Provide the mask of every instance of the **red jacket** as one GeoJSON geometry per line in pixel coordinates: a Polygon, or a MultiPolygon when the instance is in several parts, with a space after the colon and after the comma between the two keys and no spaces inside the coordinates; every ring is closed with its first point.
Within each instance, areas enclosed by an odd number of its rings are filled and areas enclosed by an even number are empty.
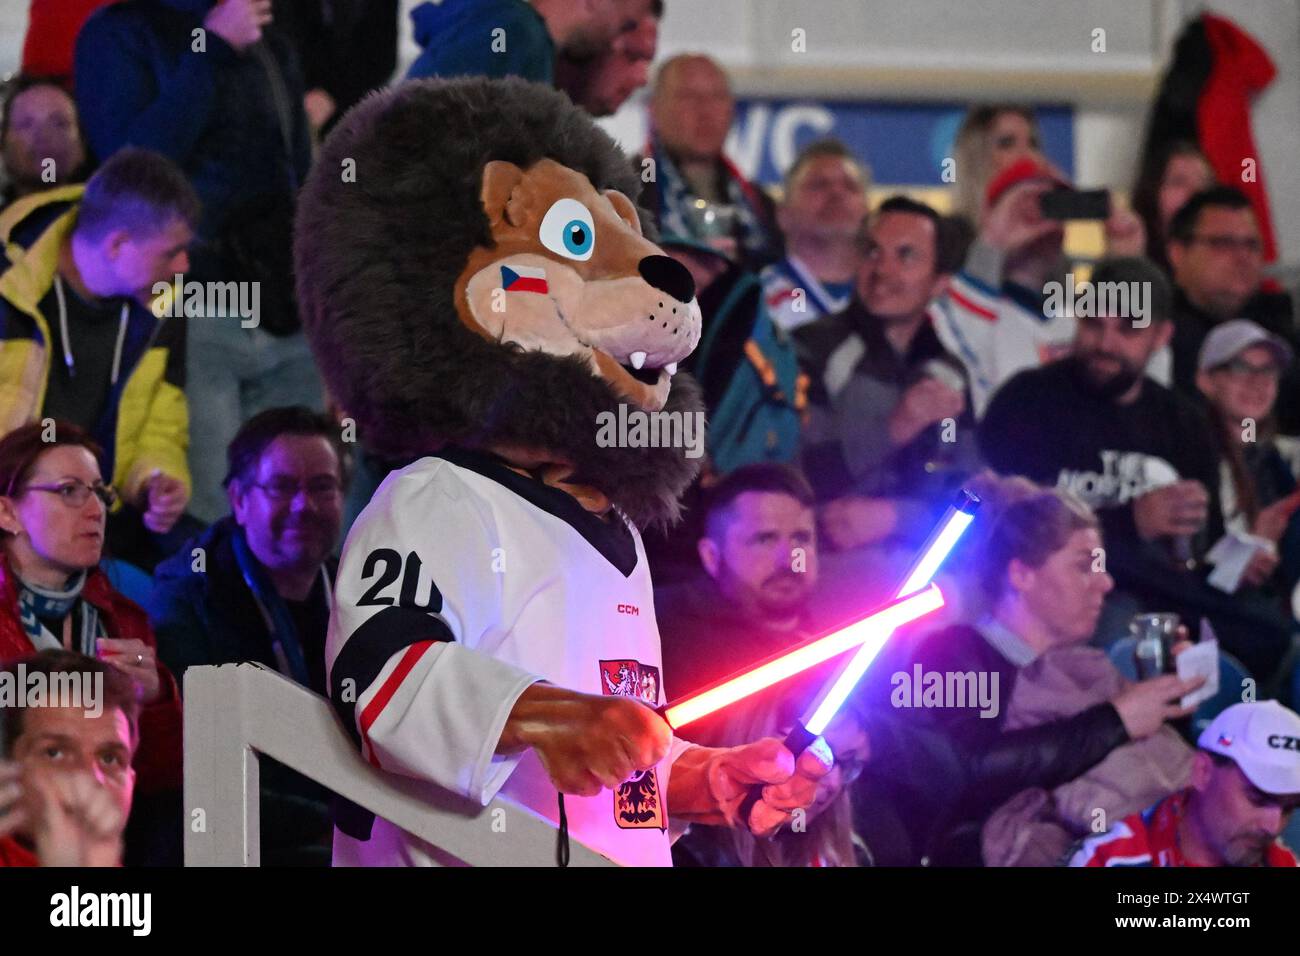
{"type": "Polygon", "coordinates": [[[81,27],[94,11],[115,0],[31,0],[28,29],[22,50],[22,73],[29,75],[54,77],[62,81],[65,87],[71,88],[75,42],[81,27]]]}
{"type": "MultiPolygon", "coordinates": [[[[1191,791],[1187,789],[1173,793],[1140,813],[1129,816],[1106,832],[1086,839],[1070,861],[1071,866],[1098,867],[1182,867],[1191,865],[1182,854],[1177,837],[1178,826],[1191,791]]],[[[1267,847],[1264,865],[1268,867],[1297,867],[1297,861],[1293,853],[1278,840],[1267,847]]]]}
{"type": "MultiPolygon", "coordinates": [[[[133,763],[137,776],[137,792],[148,793],[181,788],[182,779],[182,734],[181,703],[176,683],[169,670],[159,661],[160,696],[156,701],[141,708],[139,723],[139,745],[133,763]]],[[[108,637],[115,639],[136,639],[156,649],[156,642],[144,610],[112,588],[103,572],[96,568],[88,575],[81,596],[98,610],[108,637]]],[[[34,654],[36,649],[20,623],[17,583],[4,555],[0,553],[0,665],[34,654]]]]}
{"type": "Polygon", "coordinates": [[[1204,85],[1197,106],[1197,121],[1200,144],[1219,182],[1231,184],[1247,195],[1251,202],[1261,235],[1265,262],[1276,260],[1276,248],[1269,201],[1258,150],[1253,139],[1250,108],[1252,99],[1272,83],[1277,71],[1269,55],[1255,39],[1230,20],[1206,13],[1203,18],[1207,39],[1212,52],[1212,70],[1204,85]],[[1243,160],[1249,158],[1254,162],[1254,177],[1243,179],[1243,160]]]}
{"type": "Polygon", "coordinates": [[[23,847],[12,837],[0,837],[0,868],[13,867],[36,867],[40,864],[35,855],[23,847]]]}

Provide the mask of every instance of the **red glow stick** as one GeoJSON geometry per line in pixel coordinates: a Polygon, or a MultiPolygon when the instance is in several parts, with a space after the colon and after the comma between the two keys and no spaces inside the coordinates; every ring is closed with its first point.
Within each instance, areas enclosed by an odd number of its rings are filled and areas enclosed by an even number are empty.
{"type": "Polygon", "coordinates": [[[891,631],[931,613],[944,605],[944,597],[936,585],[932,584],[927,588],[889,603],[849,625],[776,654],[759,663],[711,684],[681,700],[670,703],[661,710],[670,727],[677,728],[708,715],[783,680],[835,657],[881,635],[887,636],[891,631]]]}

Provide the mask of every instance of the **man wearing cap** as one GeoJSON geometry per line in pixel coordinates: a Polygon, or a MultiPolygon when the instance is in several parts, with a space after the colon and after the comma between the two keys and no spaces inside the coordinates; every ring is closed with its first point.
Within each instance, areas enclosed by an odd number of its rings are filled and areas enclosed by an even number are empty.
{"type": "Polygon", "coordinates": [[[986,461],[1001,474],[1015,474],[1074,493],[1097,512],[1104,532],[1105,568],[1116,580],[1118,596],[1107,597],[1108,605],[1128,613],[1141,608],[1179,613],[1195,633],[1200,617],[1209,617],[1221,643],[1263,684],[1270,680],[1290,644],[1290,625],[1273,605],[1254,595],[1225,593],[1206,582],[1205,553],[1222,535],[1222,513],[1218,502],[1219,460],[1212,424],[1197,403],[1147,377],[1151,361],[1172,337],[1169,285],[1162,272],[1145,258],[1127,257],[1103,260],[1093,272],[1094,287],[1141,289],[1142,309],[1125,309],[1119,299],[1085,311],[1081,297],[1072,356],[1043,367],[1022,371],[999,388],[980,423],[977,442],[986,461]]]}
{"type": "MultiPolygon", "coordinates": [[[[1017,160],[991,180],[986,191],[986,213],[963,266],[936,304],[935,327],[945,347],[967,366],[974,414],[980,418],[997,387],[1023,369],[1038,367],[1067,353],[1074,335],[1075,321],[1072,311],[1049,308],[1047,283],[1064,278],[1062,247],[1065,223],[1042,215],[1041,195],[1069,183],[1042,155],[1032,154],[1017,160]]],[[[1104,227],[1110,256],[1140,255],[1145,243],[1141,225],[1132,211],[1115,206],[1104,227]]]]}
{"type": "Polygon", "coordinates": [[[1199,736],[1189,787],[1168,796],[1142,812],[1123,819],[1105,833],[1085,839],[1069,861],[1071,866],[1114,867],[1245,866],[1296,867],[1296,855],[1278,840],[1300,800],[1300,717],[1274,700],[1236,704],[1221,712],[1199,736]]]}
{"type": "Polygon", "coordinates": [[[1216,434],[1221,452],[1219,494],[1226,532],[1235,535],[1242,547],[1254,545],[1256,550],[1239,578],[1247,585],[1265,585],[1275,597],[1291,592],[1300,573],[1300,554],[1293,553],[1300,544],[1300,525],[1293,528],[1291,519],[1300,504],[1293,467],[1280,449],[1274,432],[1274,406],[1279,394],[1279,380],[1291,364],[1294,352],[1285,341],[1249,319],[1231,319],[1213,328],[1206,337],[1198,357],[1196,383],[1218,425],[1216,434]],[[1279,580],[1273,577],[1279,563],[1278,547],[1285,537],[1288,555],[1279,580]]]}

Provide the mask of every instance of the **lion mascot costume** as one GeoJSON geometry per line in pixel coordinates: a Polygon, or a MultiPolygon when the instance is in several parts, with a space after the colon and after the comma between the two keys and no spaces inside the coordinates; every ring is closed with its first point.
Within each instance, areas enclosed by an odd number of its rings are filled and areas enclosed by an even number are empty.
{"type": "MultiPolygon", "coordinates": [[[[412,463],[386,478],[348,535],[338,573],[326,650],[331,701],[369,763],[486,804],[498,794],[567,828],[572,837],[620,864],[670,865],[670,838],[692,822],[773,831],[827,786],[828,750],[814,747],[796,760],[775,738],[721,750],[678,741],[656,712],[673,677],[662,674],[652,589],[639,530],[678,517],[678,499],[699,466],[678,441],[645,440],[702,411],[697,387],[676,368],[700,339],[701,320],[690,273],[653,244],[652,227],[634,203],[640,177],[612,140],[562,94],[518,80],[416,80],[373,95],[352,110],[328,138],[299,199],[294,254],[303,322],[330,392],[371,452],[412,463]],[[747,819],[737,819],[744,795],[755,782],[766,786],[747,819]],[[611,435],[610,421],[638,422],[641,432],[611,435]],[[665,427],[646,431],[647,416],[665,427]]],[[[335,865],[439,865],[459,862],[443,851],[355,807],[338,814],[335,865]]]]}

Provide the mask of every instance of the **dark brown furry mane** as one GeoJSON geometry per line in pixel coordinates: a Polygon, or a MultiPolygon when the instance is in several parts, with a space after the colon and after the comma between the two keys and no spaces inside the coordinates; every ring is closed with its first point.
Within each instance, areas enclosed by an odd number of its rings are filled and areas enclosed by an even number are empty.
{"type": "MultiPolygon", "coordinates": [[[[305,329],[332,396],[357,422],[359,440],[374,452],[397,459],[422,454],[448,443],[481,448],[511,444],[550,451],[577,464],[577,477],[597,487],[641,527],[676,520],[679,496],[696,474],[700,460],[686,458],[682,448],[600,448],[595,442],[599,412],[616,411],[622,399],[583,363],[485,341],[458,320],[452,291],[473,247],[491,245],[490,227],[479,200],[482,169],[489,159],[507,160],[523,168],[548,157],[586,175],[598,190],[617,189],[633,198],[641,192],[637,172],[611,139],[560,92],[516,79],[412,80],[372,95],[348,112],[324,144],[299,198],[294,251],[298,301],[305,329]],[[354,164],[355,182],[344,174],[354,164]]],[[[702,408],[698,390],[684,374],[676,376],[665,411],[696,411],[702,408]]]]}

